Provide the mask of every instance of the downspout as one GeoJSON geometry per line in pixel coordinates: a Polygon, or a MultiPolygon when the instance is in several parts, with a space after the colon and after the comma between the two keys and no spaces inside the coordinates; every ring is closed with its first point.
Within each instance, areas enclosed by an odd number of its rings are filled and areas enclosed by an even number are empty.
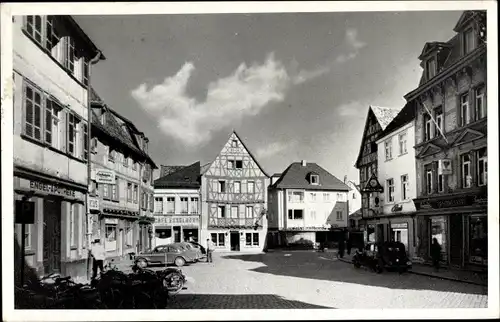
{"type": "Polygon", "coordinates": [[[103,57],[101,51],[98,51],[95,57],[90,60],[88,66],[88,73],[87,96],[87,140],[88,144],[87,167],[87,183],[86,206],[87,240],[87,248],[88,252],[87,261],[87,278],[90,278],[91,255],[90,250],[91,246],[92,228],[92,218],[90,212],[90,205],[89,205],[91,185],[91,139],[92,119],[91,96],[91,88],[92,65],[96,64],[103,57]]]}

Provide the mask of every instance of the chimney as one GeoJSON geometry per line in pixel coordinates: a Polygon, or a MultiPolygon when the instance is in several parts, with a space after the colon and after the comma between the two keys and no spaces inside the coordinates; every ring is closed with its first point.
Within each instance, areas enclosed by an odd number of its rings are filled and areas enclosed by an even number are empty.
{"type": "Polygon", "coordinates": [[[307,164],[306,160],[302,160],[301,163],[304,168],[307,164]]]}
{"type": "Polygon", "coordinates": [[[345,175],[344,178],[344,185],[347,181],[347,175],[345,175]]]}

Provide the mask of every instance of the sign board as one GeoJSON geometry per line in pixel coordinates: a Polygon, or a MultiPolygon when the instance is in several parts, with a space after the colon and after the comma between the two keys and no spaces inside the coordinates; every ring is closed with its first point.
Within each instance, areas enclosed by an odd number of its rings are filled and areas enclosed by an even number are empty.
{"type": "Polygon", "coordinates": [[[438,174],[445,175],[451,175],[452,173],[452,164],[450,159],[443,159],[438,161],[438,174]]]}
{"type": "Polygon", "coordinates": [[[372,176],[368,181],[366,185],[362,190],[362,192],[383,192],[384,190],[383,188],[378,181],[378,180],[375,175],[372,175],[372,176]]]}
{"type": "Polygon", "coordinates": [[[47,193],[63,196],[75,197],[75,191],[59,185],[54,183],[55,184],[50,184],[41,182],[34,180],[30,180],[30,189],[47,193]]]}
{"type": "Polygon", "coordinates": [[[95,179],[97,183],[114,184],[116,183],[116,176],[114,171],[105,169],[96,169],[95,172],[95,179]]]}
{"type": "Polygon", "coordinates": [[[179,225],[183,225],[198,226],[199,224],[199,216],[155,216],[155,224],[179,225]]]}
{"type": "Polygon", "coordinates": [[[396,229],[406,229],[408,228],[408,224],[406,223],[391,223],[391,228],[396,229]]]}
{"type": "Polygon", "coordinates": [[[91,197],[90,196],[88,200],[89,204],[89,209],[92,210],[100,210],[99,199],[97,198],[91,197]]]}
{"type": "MultiPolygon", "coordinates": [[[[317,230],[324,231],[329,230],[329,228],[325,228],[321,226],[310,226],[306,227],[302,226],[300,227],[287,227],[286,230],[289,231],[300,231],[317,230]]],[[[338,225],[334,225],[337,226],[338,228],[338,225]]],[[[333,224],[332,227],[334,226],[333,224]]]]}
{"type": "Polygon", "coordinates": [[[392,207],[391,212],[398,212],[402,211],[403,207],[402,205],[396,204],[392,207]]]}
{"type": "Polygon", "coordinates": [[[18,224],[34,224],[35,222],[35,202],[29,201],[16,200],[15,219],[15,223],[18,224]]]}
{"type": "Polygon", "coordinates": [[[116,224],[114,225],[118,224],[118,219],[116,218],[105,218],[105,224],[116,224]]]}

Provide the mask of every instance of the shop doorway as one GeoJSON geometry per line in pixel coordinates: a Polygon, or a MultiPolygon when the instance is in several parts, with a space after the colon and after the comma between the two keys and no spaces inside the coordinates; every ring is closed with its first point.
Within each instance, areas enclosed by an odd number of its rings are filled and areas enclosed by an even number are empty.
{"type": "Polygon", "coordinates": [[[231,251],[239,251],[240,249],[240,241],[239,232],[237,231],[231,231],[230,234],[230,243],[231,251]]]}
{"type": "Polygon", "coordinates": [[[43,234],[43,258],[44,274],[56,273],[61,273],[61,201],[49,199],[44,199],[43,234]]]}
{"type": "Polygon", "coordinates": [[[460,267],[462,264],[463,242],[463,230],[462,215],[452,215],[448,218],[450,218],[450,227],[449,231],[454,233],[449,234],[450,242],[450,265],[456,267],[460,267]]]}
{"type": "Polygon", "coordinates": [[[179,226],[175,226],[173,227],[174,241],[176,243],[181,242],[181,227],[179,226]]]}

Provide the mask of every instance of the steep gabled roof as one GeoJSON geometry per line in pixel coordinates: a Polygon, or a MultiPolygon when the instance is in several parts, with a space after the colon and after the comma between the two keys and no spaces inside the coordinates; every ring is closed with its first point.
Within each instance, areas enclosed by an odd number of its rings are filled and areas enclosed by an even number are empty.
{"type": "Polygon", "coordinates": [[[307,163],[304,167],[301,162],[294,162],[285,170],[281,176],[273,186],[274,187],[280,189],[296,189],[319,190],[349,191],[349,187],[340,180],[317,164],[315,163],[307,163]],[[312,172],[319,174],[319,185],[311,185],[308,180],[308,175],[312,172]]]}
{"type": "Polygon", "coordinates": [[[370,107],[373,111],[375,116],[379,123],[383,131],[386,127],[397,115],[401,109],[401,108],[384,107],[374,106],[370,106],[370,107]]]}
{"type": "Polygon", "coordinates": [[[203,175],[209,168],[212,163],[212,162],[205,164],[202,166],[201,167],[201,174],[203,175]]]}
{"type": "Polygon", "coordinates": [[[200,178],[200,162],[198,161],[190,165],[179,168],[175,171],[154,181],[154,188],[192,188],[197,189],[201,187],[200,178]]]}
{"type": "Polygon", "coordinates": [[[160,177],[163,177],[175,172],[181,169],[187,167],[184,165],[160,165],[160,177]]]}
{"type": "Polygon", "coordinates": [[[411,122],[415,119],[416,115],[416,110],[415,101],[410,101],[405,106],[397,115],[387,126],[378,137],[381,138],[394,131],[407,124],[411,122]]]}

